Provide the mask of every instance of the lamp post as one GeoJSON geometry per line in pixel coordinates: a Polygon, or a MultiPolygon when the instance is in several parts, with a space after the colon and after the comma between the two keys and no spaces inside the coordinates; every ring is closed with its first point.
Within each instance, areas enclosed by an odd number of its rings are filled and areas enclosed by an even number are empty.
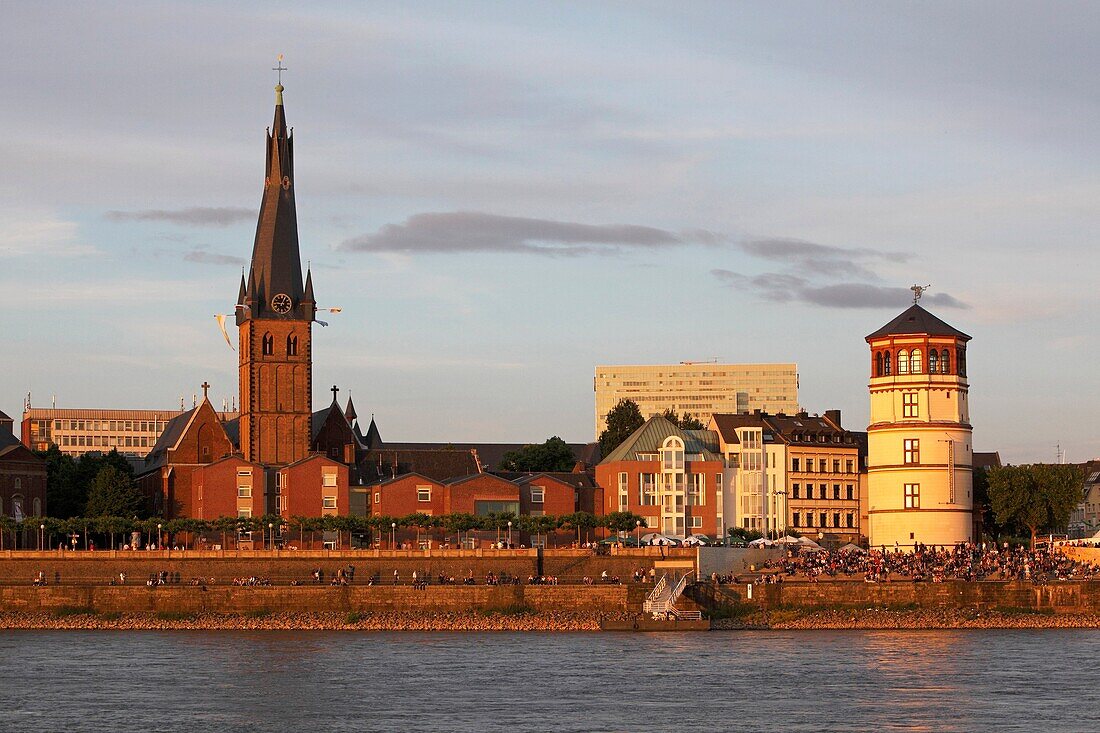
{"type": "Polygon", "coordinates": [[[41,551],[44,546],[44,524],[40,524],[39,550],[41,551]]]}
{"type": "Polygon", "coordinates": [[[163,549],[162,527],[162,523],[158,523],[157,527],[158,533],[158,540],[157,545],[158,549],[163,549]]]}
{"type": "Polygon", "coordinates": [[[508,548],[511,548],[512,544],[511,532],[512,528],[512,522],[510,519],[507,523],[508,530],[507,539],[508,548]]]}
{"type": "Polygon", "coordinates": [[[391,549],[396,549],[395,535],[396,529],[396,523],[391,521],[391,549]]]}
{"type": "Polygon", "coordinates": [[[273,523],[269,522],[268,526],[268,530],[270,549],[274,550],[274,544],[273,523]]]}
{"type": "Polygon", "coordinates": [[[640,546],[640,527],[641,523],[640,520],[636,520],[636,543],[639,548],[640,546]]]}

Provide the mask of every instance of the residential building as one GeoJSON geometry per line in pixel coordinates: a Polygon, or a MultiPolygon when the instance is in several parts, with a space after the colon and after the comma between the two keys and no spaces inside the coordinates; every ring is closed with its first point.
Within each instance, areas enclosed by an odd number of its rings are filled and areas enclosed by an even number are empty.
{"type": "Polygon", "coordinates": [[[712,537],[720,533],[723,521],[720,493],[725,465],[719,450],[717,433],[709,430],[684,430],[662,417],[651,417],[596,467],[596,481],[603,490],[601,513],[631,512],[645,517],[648,530],[681,537],[700,532],[712,537]]]}
{"type": "Polygon", "coordinates": [[[868,428],[868,463],[869,541],[874,546],[911,546],[918,543],[948,546],[973,540],[972,435],[969,412],[966,349],[971,337],[934,316],[916,302],[897,317],[865,338],[870,348],[870,424],[868,428]]]}
{"type": "Polygon", "coordinates": [[[1100,460],[1093,460],[1081,465],[1084,476],[1082,499],[1072,513],[1068,526],[1068,536],[1072,539],[1092,537],[1100,533],[1100,460]]]}
{"type": "Polygon", "coordinates": [[[622,399],[634,400],[645,418],[662,414],[671,409],[680,415],[691,414],[705,424],[714,413],[743,413],[755,410],[794,413],[799,410],[797,365],[793,363],[741,364],[722,364],[710,362],[682,362],[678,364],[650,365],[605,365],[595,367],[594,387],[595,395],[595,434],[597,438],[605,428],[607,414],[622,399]]]}
{"type": "Polygon", "coordinates": [[[718,434],[720,451],[726,462],[720,504],[724,507],[722,532],[735,527],[779,535],[795,531],[832,544],[859,542],[864,532],[866,434],[843,429],[840,410],[830,410],[819,416],[801,412],[794,415],[758,413],[746,415],[717,414],[713,416],[709,427],[718,434]]]}

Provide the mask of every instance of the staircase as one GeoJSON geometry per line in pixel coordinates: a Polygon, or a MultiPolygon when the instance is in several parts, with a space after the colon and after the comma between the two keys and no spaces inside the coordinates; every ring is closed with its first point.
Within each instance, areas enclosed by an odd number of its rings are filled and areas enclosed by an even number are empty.
{"type": "Polygon", "coordinates": [[[701,620],[702,616],[701,612],[697,610],[685,610],[677,608],[676,604],[691,581],[694,573],[690,572],[680,577],[674,586],[669,583],[667,574],[662,575],[655,587],[648,595],[643,605],[643,612],[652,614],[655,619],[662,618],[673,618],[679,620],[701,620]]]}

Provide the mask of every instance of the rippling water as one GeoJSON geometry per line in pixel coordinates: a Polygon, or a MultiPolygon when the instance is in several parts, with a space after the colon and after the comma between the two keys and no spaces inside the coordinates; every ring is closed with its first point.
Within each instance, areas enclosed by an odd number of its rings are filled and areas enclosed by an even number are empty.
{"type": "Polygon", "coordinates": [[[824,631],[808,632],[717,632],[698,634],[625,634],[269,632],[0,632],[0,730],[237,731],[756,731],[989,731],[1021,730],[1086,731],[1100,728],[1097,694],[1100,631],[967,631],[953,632],[824,631]]]}

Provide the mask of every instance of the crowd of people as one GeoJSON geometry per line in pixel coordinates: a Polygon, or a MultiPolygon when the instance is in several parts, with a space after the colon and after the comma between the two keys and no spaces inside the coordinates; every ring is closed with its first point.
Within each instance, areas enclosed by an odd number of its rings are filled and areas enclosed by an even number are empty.
{"type": "Polygon", "coordinates": [[[995,543],[967,543],[950,547],[916,544],[912,550],[888,549],[825,551],[793,550],[785,558],[767,563],[757,582],[768,583],[781,582],[785,579],[805,579],[815,583],[821,578],[861,578],[866,582],[910,581],[919,582],[1010,580],[1041,582],[1056,580],[1087,580],[1100,577],[1100,566],[1072,559],[1056,547],[1040,547],[1033,550],[1020,546],[999,545],[995,543]]]}

